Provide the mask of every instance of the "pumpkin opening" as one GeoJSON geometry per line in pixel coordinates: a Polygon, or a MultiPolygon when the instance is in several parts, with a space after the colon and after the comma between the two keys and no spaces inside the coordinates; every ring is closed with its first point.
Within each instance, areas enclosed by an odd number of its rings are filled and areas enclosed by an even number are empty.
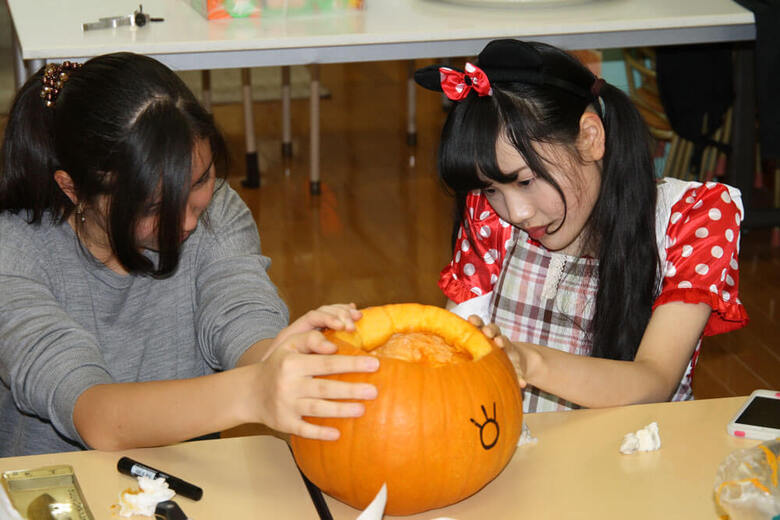
{"type": "Polygon", "coordinates": [[[394,333],[386,343],[370,351],[369,354],[379,357],[392,358],[415,363],[426,363],[432,366],[446,365],[472,361],[471,353],[460,347],[451,345],[438,335],[424,332],[413,332],[409,333],[394,333]]]}

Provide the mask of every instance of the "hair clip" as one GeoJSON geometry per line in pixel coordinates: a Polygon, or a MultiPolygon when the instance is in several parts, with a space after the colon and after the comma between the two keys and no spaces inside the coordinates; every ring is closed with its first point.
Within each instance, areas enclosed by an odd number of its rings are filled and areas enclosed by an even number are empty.
{"type": "Polygon", "coordinates": [[[72,72],[82,67],[81,63],[66,61],[61,64],[50,63],[45,67],[42,79],[43,86],[39,95],[44,101],[45,106],[52,107],[65,83],[69,78],[72,72]]]}
{"type": "Polygon", "coordinates": [[[480,96],[488,96],[492,94],[492,89],[487,75],[479,68],[472,64],[467,62],[465,66],[465,72],[446,67],[439,67],[441,89],[450,100],[459,101],[467,97],[472,89],[480,96]]]}

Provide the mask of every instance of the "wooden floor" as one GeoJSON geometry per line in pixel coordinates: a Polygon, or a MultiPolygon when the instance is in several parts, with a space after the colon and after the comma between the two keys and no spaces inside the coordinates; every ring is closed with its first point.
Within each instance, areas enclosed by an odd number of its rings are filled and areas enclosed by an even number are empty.
{"type": "MultiPolygon", "coordinates": [[[[406,62],[322,65],[321,79],[332,95],[322,102],[321,133],[323,194],[317,197],[308,195],[308,106],[305,100],[293,102],[294,159],[284,162],[280,153],[281,116],[279,103],[256,103],[255,113],[262,172],[262,187],[253,191],[239,187],[244,173],[240,106],[214,107],[217,120],[228,135],[236,160],[231,184],[238,189],[257,219],[264,252],[273,259],[270,274],[288,303],[293,317],[321,304],[353,301],[360,306],[398,302],[417,302],[440,305],[445,301],[436,284],[439,271],[450,259],[451,200],[436,178],[435,159],[438,136],[444,117],[439,95],[418,89],[418,145],[412,148],[406,145],[406,62]]],[[[741,253],[741,297],[751,317],[750,325],[739,331],[705,339],[694,381],[694,392],[697,398],[745,395],[758,388],[780,388],[780,250],[771,248],[768,229],[744,232],[741,253]]]]}
{"type": "MultiPolygon", "coordinates": [[[[418,89],[418,145],[411,148],[406,143],[406,62],[322,65],[321,79],[332,95],[321,103],[322,195],[312,197],[308,191],[308,100],[293,101],[294,159],[281,160],[281,115],[279,102],[255,103],[255,117],[262,173],[261,189],[243,189],[240,184],[245,172],[241,105],[214,106],[215,117],[228,138],[234,160],[230,182],[237,188],[257,219],[264,253],[273,258],[270,274],[290,308],[292,318],[322,304],[353,301],[359,306],[399,302],[414,302],[442,305],[445,301],[436,284],[439,271],[450,259],[451,200],[436,178],[435,159],[439,131],[444,118],[439,95],[418,89]]],[[[744,232],[741,253],[740,295],[750,315],[751,323],[740,331],[705,339],[694,382],[694,394],[699,398],[745,395],[758,388],[780,389],[780,250],[771,248],[768,229],[744,232]]],[[[0,129],[4,128],[4,117],[0,117],[0,129]]]]}

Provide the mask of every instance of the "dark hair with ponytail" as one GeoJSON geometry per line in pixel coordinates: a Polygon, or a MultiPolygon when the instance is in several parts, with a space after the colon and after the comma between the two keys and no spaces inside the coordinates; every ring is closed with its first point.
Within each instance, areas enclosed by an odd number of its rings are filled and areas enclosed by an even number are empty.
{"type": "MultiPolygon", "coordinates": [[[[591,92],[597,78],[577,60],[562,50],[541,43],[498,40],[488,45],[479,56],[478,65],[486,72],[492,87],[492,96],[479,96],[473,92],[453,107],[444,125],[439,152],[439,174],[455,194],[458,219],[462,218],[466,195],[470,190],[485,188],[477,173],[500,183],[514,182],[516,175],[505,176],[497,166],[496,140],[505,135],[536,175],[553,186],[567,205],[561,188],[549,171],[547,163],[534,146],[537,142],[563,146],[576,159],[575,142],[578,136],[581,115],[590,107],[602,118],[606,136],[600,193],[585,230],[586,247],[597,252],[599,283],[591,335],[593,346],[592,356],[622,360],[633,360],[649,320],[655,296],[659,264],[655,235],[656,182],[647,128],[630,100],[621,90],[602,81],[598,81],[598,96],[591,92]]],[[[433,77],[426,81],[424,68],[416,79],[425,87],[434,88],[433,77]]]]}
{"type": "Polygon", "coordinates": [[[179,262],[183,215],[191,184],[193,150],[197,141],[203,139],[209,143],[218,175],[224,175],[227,165],[226,145],[213,120],[181,80],[168,68],[152,58],[130,53],[116,53],[96,57],[86,62],[77,70],[71,71],[53,106],[46,106],[41,97],[43,68],[26,82],[14,99],[3,139],[0,178],[0,211],[25,212],[30,224],[40,223],[45,216],[55,222],[63,223],[74,211],[74,205],[54,180],[54,171],[63,170],[71,177],[78,200],[90,206],[100,194],[109,199],[106,223],[108,237],[116,258],[128,272],[163,277],[173,274],[179,262]],[[135,233],[137,222],[149,213],[150,204],[159,200],[157,232],[159,259],[156,265],[141,252],[135,233]]]}

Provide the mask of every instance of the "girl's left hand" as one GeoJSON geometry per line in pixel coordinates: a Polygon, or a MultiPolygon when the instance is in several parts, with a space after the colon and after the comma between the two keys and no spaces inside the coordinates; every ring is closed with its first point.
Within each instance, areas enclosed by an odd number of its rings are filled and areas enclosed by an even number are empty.
{"type": "Polygon", "coordinates": [[[485,336],[495,342],[498,347],[504,350],[512,364],[518,377],[518,381],[521,388],[525,388],[527,384],[524,378],[526,364],[520,344],[515,344],[502,334],[499,327],[493,323],[485,324],[479,316],[475,315],[470,315],[468,320],[471,324],[479,328],[485,336]]]}
{"type": "Polygon", "coordinates": [[[293,335],[326,328],[337,330],[345,330],[350,331],[355,330],[355,326],[354,322],[362,318],[362,314],[353,302],[348,304],[341,304],[325,305],[306,313],[280,332],[274,340],[273,345],[265,355],[266,357],[288,338],[293,335]]]}

